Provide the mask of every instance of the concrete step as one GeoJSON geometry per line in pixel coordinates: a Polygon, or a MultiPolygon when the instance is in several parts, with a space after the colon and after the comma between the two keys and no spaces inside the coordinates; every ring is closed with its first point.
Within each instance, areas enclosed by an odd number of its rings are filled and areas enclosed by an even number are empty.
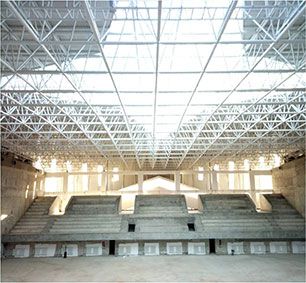
{"type": "Polygon", "coordinates": [[[15,226],[15,227],[19,225],[34,225],[45,224],[48,222],[46,221],[28,221],[24,222],[26,221],[22,221],[18,222],[15,226]]]}
{"type": "Polygon", "coordinates": [[[66,214],[62,216],[56,218],[56,220],[66,220],[64,219],[73,220],[86,219],[90,220],[111,219],[120,219],[122,218],[118,215],[110,214],[109,215],[103,214],[96,215],[86,214],[77,215],[73,214],[66,214]]]}
{"type": "Polygon", "coordinates": [[[30,227],[25,226],[27,227],[17,227],[12,229],[11,233],[13,233],[17,231],[29,231],[27,232],[36,231],[40,231],[46,226],[44,225],[40,226],[36,226],[30,227]]]}
{"type": "Polygon", "coordinates": [[[30,234],[39,234],[43,231],[41,230],[29,230],[31,231],[27,230],[23,230],[19,231],[14,231],[9,234],[13,235],[17,235],[30,234]]]}
{"type": "Polygon", "coordinates": [[[27,211],[25,215],[26,216],[33,216],[38,215],[36,216],[41,215],[48,215],[47,212],[33,211],[27,211]]]}
{"type": "Polygon", "coordinates": [[[58,216],[56,219],[60,220],[61,219],[69,219],[73,220],[84,219],[121,219],[121,216],[116,214],[100,214],[94,215],[88,214],[78,215],[70,214],[66,214],[62,216],[58,216]]]}
{"type": "Polygon", "coordinates": [[[176,221],[180,219],[185,219],[185,220],[189,218],[189,214],[188,213],[180,212],[178,213],[170,213],[166,214],[160,213],[161,214],[157,213],[148,214],[150,213],[144,214],[136,214],[132,216],[137,219],[145,219],[147,222],[150,217],[152,218],[152,220],[156,220],[161,219],[165,220],[165,218],[171,219],[176,221]]]}
{"type": "Polygon", "coordinates": [[[65,215],[57,217],[56,220],[63,220],[67,219],[72,220],[87,219],[91,220],[108,219],[121,219],[121,216],[120,216],[116,214],[99,214],[95,215],[87,214],[80,215],[70,214],[65,214],[65,215]]]}
{"type": "Polygon", "coordinates": [[[41,210],[39,209],[44,210],[42,209],[48,210],[52,204],[45,205],[43,206],[38,205],[40,206],[38,206],[34,204],[33,204],[27,209],[30,210],[28,209],[41,210]]]}
{"type": "Polygon", "coordinates": [[[105,217],[101,218],[86,218],[80,217],[78,218],[57,218],[53,221],[56,222],[69,223],[69,222],[73,223],[84,222],[116,222],[121,221],[121,218],[109,218],[105,217]]]}
{"type": "Polygon", "coordinates": [[[103,223],[91,222],[93,223],[86,222],[82,222],[84,223],[55,223],[51,226],[54,227],[69,227],[76,226],[74,227],[83,226],[108,226],[117,225],[121,225],[121,222],[112,222],[106,223],[108,222],[103,223]]]}
{"type": "Polygon", "coordinates": [[[33,220],[38,220],[42,219],[46,220],[51,218],[50,217],[49,215],[26,215],[21,218],[22,221],[33,220]]]}
{"type": "Polygon", "coordinates": [[[58,226],[56,227],[61,227],[78,226],[103,226],[120,225],[121,223],[121,221],[117,221],[119,222],[89,222],[71,223],[64,223],[58,222],[53,224],[53,227],[58,226]]]}
{"type": "Polygon", "coordinates": [[[50,216],[45,214],[43,215],[26,215],[21,218],[20,221],[26,221],[31,220],[29,221],[33,220],[34,221],[39,220],[43,220],[48,221],[46,220],[50,219],[50,216]]]}
{"type": "Polygon", "coordinates": [[[146,208],[140,208],[136,211],[141,212],[185,212],[185,210],[180,208],[174,208],[170,207],[168,208],[162,207],[164,208],[160,207],[148,207],[146,208]]]}
{"type": "Polygon", "coordinates": [[[156,226],[152,227],[140,227],[140,232],[145,233],[179,233],[188,232],[188,229],[184,227],[171,227],[159,226],[156,226]]]}
{"type": "Polygon", "coordinates": [[[86,228],[66,229],[50,229],[49,233],[54,234],[59,234],[76,233],[89,233],[87,234],[94,233],[116,233],[120,231],[120,227],[116,228],[117,227],[110,229],[109,228],[105,229],[101,228],[90,229],[86,228]]]}
{"type": "Polygon", "coordinates": [[[29,207],[28,210],[28,211],[31,210],[40,211],[38,210],[44,211],[49,209],[50,205],[44,206],[37,206],[33,205],[29,207]]]}

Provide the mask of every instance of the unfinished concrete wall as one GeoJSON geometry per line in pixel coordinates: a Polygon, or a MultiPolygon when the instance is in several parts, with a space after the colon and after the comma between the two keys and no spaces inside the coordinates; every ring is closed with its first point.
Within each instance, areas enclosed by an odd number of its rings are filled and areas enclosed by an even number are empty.
{"type": "Polygon", "coordinates": [[[273,185],[274,189],[280,190],[280,191],[292,206],[295,208],[305,217],[305,157],[291,161],[285,164],[278,168],[273,169],[272,171],[273,185]]]}
{"type": "Polygon", "coordinates": [[[123,182],[123,187],[126,187],[134,184],[137,183],[138,179],[136,175],[126,175],[125,177],[124,175],[123,182]]]}
{"type": "MultiPolygon", "coordinates": [[[[63,257],[66,250],[67,257],[78,256],[110,256],[111,244],[109,240],[98,241],[53,242],[43,243],[36,242],[14,243],[6,243],[4,246],[3,255],[8,258],[17,257],[63,257]],[[50,254],[49,252],[41,253],[37,250],[43,246],[48,249],[53,247],[53,250],[50,254]],[[28,248],[28,253],[20,253],[20,249],[28,248]],[[91,249],[94,253],[90,253],[91,249]],[[71,249],[73,246],[73,252],[71,249]]],[[[210,247],[208,238],[198,240],[178,240],[174,241],[170,240],[128,241],[115,241],[113,251],[116,256],[133,255],[144,255],[148,256],[157,255],[165,255],[178,254],[185,255],[189,254],[194,255],[206,255],[211,254],[210,247]],[[174,245],[179,247],[179,252],[169,253],[168,245],[174,245]],[[155,247],[153,251],[147,248],[149,246],[155,247]],[[125,245],[125,252],[123,247],[125,245]]],[[[242,239],[223,239],[221,240],[215,240],[215,254],[220,255],[233,255],[238,256],[242,254],[301,254],[305,254],[305,242],[301,240],[300,241],[282,240],[271,240],[264,239],[255,241],[242,239]]]]}
{"type": "Polygon", "coordinates": [[[182,174],[181,180],[181,184],[182,183],[189,186],[194,187],[204,192],[208,191],[211,189],[210,180],[210,175],[205,172],[204,174],[203,172],[203,180],[199,180],[198,175],[199,174],[182,174]]]}
{"type": "Polygon", "coordinates": [[[44,175],[45,176],[45,180],[43,188],[47,193],[60,193],[65,192],[74,193],[72,192],[80,193],[85,192],[94,193],[110,191],[117,191],[122,188],[133,184],[137,182],[137,175],[128,175],[124,176],[117,173],[117,178],[113,178],[115,174],[111,173],[107,175],[105,172],[101,173],[90,173],[92,172],[84,173],[64,173],[66,172],[50,173],[49,172],[44,175]],[[61,180],[59,183],[52,180],[61,180]]]}
{"type": "Polygon", "coordinates": [[[231,249],[234,249],[234,255],[243,254],[253,254],[286,253],[293,253],[292,247],[292,243],[294,243],[294,241],[286,240],[278,241],[277,239],[272,241],[266,239],[258,240],[247,240],[241,239],[243,240],[233,239],[223,239],[221,240],[216,240],[215,248],[216,250],[216,254],[222,255],[226,255],[231,254],[231,249]],[[286,248],[282,251],[275,251],[271,250],[271,245],[278,245],[281,244],[286,248]],[[264,247],[262,251],[258,252],[251,248],[253,244],[257,245],[260,244],[264,247]],[[237,249],[237,246],[235,248],[235,245],[239,246],[240,243],[241,247],[241,250],[237,249]]]}
{"type": "Polygon", "coordinates": [[[33,201],[36,196],[39,189],[40,182],[39,181],[39,175],[33,167],[29,164],[25,164],[22,162],[11,159],[2,161],[1,168],[1,215],[7,215],[7,217],[1,221],[1,233],[4,234],[8,232],[16,223],[25,212],[30,205],[33,201]]]}

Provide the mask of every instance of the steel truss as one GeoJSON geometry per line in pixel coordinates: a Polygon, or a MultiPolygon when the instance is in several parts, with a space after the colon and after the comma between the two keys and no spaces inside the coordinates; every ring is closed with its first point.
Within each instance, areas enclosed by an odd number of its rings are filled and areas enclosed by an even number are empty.
{"type": "Polygon", "coordinates": [[[2,150],[25,156],[34,161],[40,158],[45,168],[49,167],[52,158],[56,158],[64,171],[66,160],[78,166],[86,161],[91,166],[109,163],[126,169],[157,170],[189,169],[198,166],[210,166],[215,163],[224,164],[231,160],[251,159],[262,155],[268,159],[274,154],[285,156],[298,150],[305,152],[305,56],[305,1],[276,1],[274,6],[267,1],[231,1],[217,7],[212,0],[200,7],[193,1],[128,1],[120,0],[115,8],[113,1],[5,1],[1,2],[1,130],[2,150]]]}

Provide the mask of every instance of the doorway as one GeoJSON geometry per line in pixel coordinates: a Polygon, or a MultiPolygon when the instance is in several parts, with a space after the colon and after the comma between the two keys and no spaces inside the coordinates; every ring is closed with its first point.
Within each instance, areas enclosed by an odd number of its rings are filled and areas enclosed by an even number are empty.
{"type": "Polygon", "coordinates": [[[209,239],[209,250],[210,254],[215,253],[215,239],[209,239]]]}
{"type": "Polygon", "coordinates": [[[115,255],[115,240],[110,240],[109,245],[109,255],[115,255]]]}

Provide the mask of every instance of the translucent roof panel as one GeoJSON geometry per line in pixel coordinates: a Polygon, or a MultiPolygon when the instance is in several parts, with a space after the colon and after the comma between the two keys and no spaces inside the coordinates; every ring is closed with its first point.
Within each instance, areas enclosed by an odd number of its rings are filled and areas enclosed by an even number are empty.
{"type": "Polygon", "coordinates": [[[245,160],[251,152],[253,156],[280,154],[284,156],[298,150],[304,151],[305,103],[305,1],[299,0],[292,1],[196,0],[125,0],[100,2],[92,1],[75,1],[75,5],[69,5],[64,1],[51,1],[49,6],[38,0],[32,5],[26,2],[1,2],[1,103],[1,134],[3,149],[48,164],[52,156],[65,163],[69,152],[69,162],[103,164],[107,161],[131,169],[189,169],[196,165],[204,166],[213,162],[226,163],[235,159],[245,160]],[[51,12],[53,17],[47,17],[51,12]]]}

